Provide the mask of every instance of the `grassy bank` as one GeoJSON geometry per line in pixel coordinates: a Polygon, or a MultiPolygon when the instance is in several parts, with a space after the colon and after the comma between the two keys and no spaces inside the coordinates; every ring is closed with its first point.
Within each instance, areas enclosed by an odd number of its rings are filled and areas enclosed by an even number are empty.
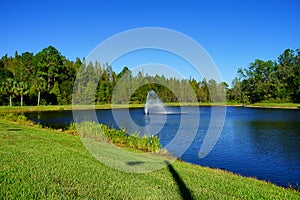
{"type": "Polygon", "coordinates": [[[270,108],[283,108],[298,109],[300,108],[300,103],[256,103],[254,104],[248,105],[248,107],[255,107],[270,108]]]}
{"type": "Polygon", "coordinates": [[[0,199],[42,199],[47,198],[52,199],[73,198],[96,199],[178,199],[184,198],[203,199],[300,199],[300,193],[290,189],[285,189],[265,182],[243,177],[219,170],[211,169],[176,161],[167,167],[154,172],[137,174],[133,173],[127,173],[110,168],[97,161],[84,147],[79,137],[54,130],[43,129],[36,127],[26,125],[22,125],[0,118],[0,163],[1,167],[0,174],[0,199]]]}
{"type": "MultiPolygon", "coordinates": [[[[86,106],[78,106],[66,105],[62,105],[34,106],[22,106],[24,107],[16,106],[0,106],[0,112],[20,112],[41,111],[58,111],[62,110],[83,109],[101,109],[122,108],[142,108],[146,105],[142,104],[102,104],[104,105],[86,106]]],[[[259,103],[243,105],[244,104],[234,102],[212,103],[182,103],[180,104],[177,102],[173,103],[166,103],[163,105],[170,106],[224,106],[239,106],[269,108],[283,108],[298,109],[300,108],[300,104],[294,103],[259,103]]]]}
{"type": "Polygon", "coordinates": [[[116,105],[108,104],[104,104],[102,105],[98,105],[94,106],[88,105],[81,106],[63,105],[58,105],[38,106],[0,106],[0,112],[6,113],[11,112],[22,112],[41,111],[60,111],[64,110],[81,109],[94,109],[94,108],[98,109],[102,109],[121,108],[133,108],[144,107],[144,104],[124,104],[116,105]]]}
{"type": "Polygon", "coordinates": [[[166,106],[243,106],[243,104],[234,102],[223,102],[209,103],[205,102],[189,103],[180,103],[176,102],[174,103],[165,103],[166,106]]]}
{"type": "MultiPolygon", "coordinates": [[[[93,106],[88,105],[82,106],[62,105],[58,105],[38,106],[21,106],[23,107],[17,106],[0,106],[0,112],[5,113],[14,112],[12,113],[38,111],[60,111],[64,110],[81,109],[102,109],[123,108],[142,108],[146,105],[144,104],[105,104],[101,105],[97,105],[93,106]]],[[[168,106],[229,106],[227,105],[234,106],[242,106],[242,104],[232,103],[180,103],[182,104],[176,103],[166,103],[163,105],[168,106]]]]}

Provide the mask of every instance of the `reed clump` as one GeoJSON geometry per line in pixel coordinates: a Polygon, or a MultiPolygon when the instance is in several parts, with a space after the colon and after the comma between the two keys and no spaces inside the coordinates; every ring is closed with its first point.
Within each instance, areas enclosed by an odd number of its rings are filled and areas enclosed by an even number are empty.
{"type": "Polygon", "coordinates": [[[145,135],[140,138],[139,133],[127,134],[126,129],[115,129],[103,124],[99,124],[95,122],[82,122],[80,123],[71,123],[67,131],[71,132],[75,132],[81,136],[79,137],[87,138],[91,138],[97,141],[106,142],[110,142],[116,145],[140,150],[142,151],[159,153],[161,149],[160,139],[156,136],[152,136],[148,137],[145,135]]]}

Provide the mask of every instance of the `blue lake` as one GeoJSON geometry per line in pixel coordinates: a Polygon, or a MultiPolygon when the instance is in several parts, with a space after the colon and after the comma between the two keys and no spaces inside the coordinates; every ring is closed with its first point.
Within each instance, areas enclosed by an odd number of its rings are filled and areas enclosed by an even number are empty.
{"type": "MultiPolygon", "coordinates": [[[[210,124],[212,115],[212,107],[199,107],[199,113],[197,111],[198,107],[185,107],[186,113],[182,115],[178,114],[159,116],[152,118],[144,114],[143,108],[129,110],[129,114],[132,120],[124,119],[123,123],[126,124],[126,128],[131,131],[135,131],[136,125],[143,128],[152,123],[155,126],[162,126],[157,134],[160,138],[162,145],[166,148],[175,136],[179,128],[183,115],[185,119],[183,128],[185,137],[189,138],[191,134],[188,128],[195,124],[199,118],[195,136],[185,152],[180,157],[181,160],[199,165],[222,169],[246,176],[255,177],[258,179],[269,181],[281,186],[287,187],[291,186],[300,190],[300,110],[280,109],[247,108],[243,107],[227,107],[225,122],[221,134],[216,144],[205,158],[199,158],[199,151],[210,124]]],[[[49,112],[36,112],[24,113],[28,118],[32,120],[54,128],[63,128],[73,121],[72,111],[51,111],[49,112]]],[[[113,114],[112,110],[97,110],[96,113],[99,122],[117,128],[119,127],[115,119],[116,115],[121,117],[128,111],[125,109],[116,109],[113,114]]],[[[176,113],[180,112],[180,107],[169,107],[168,110],[176,113]]],[[[82,110],[79,114],[83,116],[89,111],[82,110]]]]}

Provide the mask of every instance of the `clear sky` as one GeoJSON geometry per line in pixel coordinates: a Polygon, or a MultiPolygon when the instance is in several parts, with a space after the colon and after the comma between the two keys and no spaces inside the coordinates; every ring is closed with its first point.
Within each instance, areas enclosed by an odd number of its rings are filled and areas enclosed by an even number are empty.
{"type": "Polygon", "coordinates": [[[175,30],[187,35],[195,40],[206,49],[218,67],[224,81],[230,83],[235,76],[238,67],[247,67],[249,63],[256,59],[273,60],[287,48],[294,49],[300,48],[300,11],[300,0],[218,0],[173,1],[153,0],[149,1],[135,0],[122,1],[108,0],[89,1],[69,0],[27,1],[15,0],[13,1],[1,1],[0,24],[0,57],[6,54],[13,55],[15,51],[22,53],[27,51],[37,53],[47,46],[52,45],[68,58],[74,61],[76,57],[86,57],[92,49],[104,40],[113,35],[126,30],[143,27],[162,27],[175,30]]]}

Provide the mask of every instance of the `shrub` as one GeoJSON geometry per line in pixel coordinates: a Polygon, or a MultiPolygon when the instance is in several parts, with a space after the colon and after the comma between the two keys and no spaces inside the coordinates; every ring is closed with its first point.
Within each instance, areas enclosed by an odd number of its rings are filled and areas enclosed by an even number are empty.
{"type": "Polygon", "coordinates": [[[139,138],[137,146],[137,148],[142,150],[149,151],[148,146],[149,146],[148,143],[148,138],[145,134],[142,138],[139,138]]]}
{"type": "Polygon", "coordinates": [[[127,134],[125,129],[121,129],[119,130],[112,128],[111,128],[106,125],[102,124],[98,124],[95,122],[84,122],[82,123],[71,123],[68,129],[74,131],[78,130],[81,137],[90,138],[94,139],[98,141],[109,141],[113,143],[113,144],[120,145],[141,150],[145,151],[154,152],[159,152],[161,146],[159,138],[156,136],[152,136],[148,138],[145,134],[143,137],[139,137],[139,133],[135,133],[130,135],[127,134]]]}
{"type": "Polygon", "coordinates": [[[5,117],[5,119],[16,122],[23,124],[26,124],[28,121],[27,117],[21,114],[22,115],[18,114],[8,113],[10,114],[6,114],[5,117]]]}
{"type": "Polygon", "coordinates": [[[137,135],[133,134],[135,135],[132,135],[128,136],[128,142],[127,143],[130,148],[138,148],[138,143],[139,137],[138,139],[137,135]]]}
{"type": "MultiPolygon", "coordinates": [[[[77,128],[78,134],[80,134],[81,137],[86,138],[92,138],[98,141],[106,141],[106,138],[98,124],[95,122],[84,122],[80,123],[77,123],[75,126],[77,128]]],[[[72,128],[74,128],[74,124],[73,126],[72,124],[72,128]]]]}
{"type": "Polygon", "coordinates": [[[160,139],[156,136],[151,136],[149,139],[149,151],[152,152],[159,152],[161,146],[160,141],[160,139]]]}

